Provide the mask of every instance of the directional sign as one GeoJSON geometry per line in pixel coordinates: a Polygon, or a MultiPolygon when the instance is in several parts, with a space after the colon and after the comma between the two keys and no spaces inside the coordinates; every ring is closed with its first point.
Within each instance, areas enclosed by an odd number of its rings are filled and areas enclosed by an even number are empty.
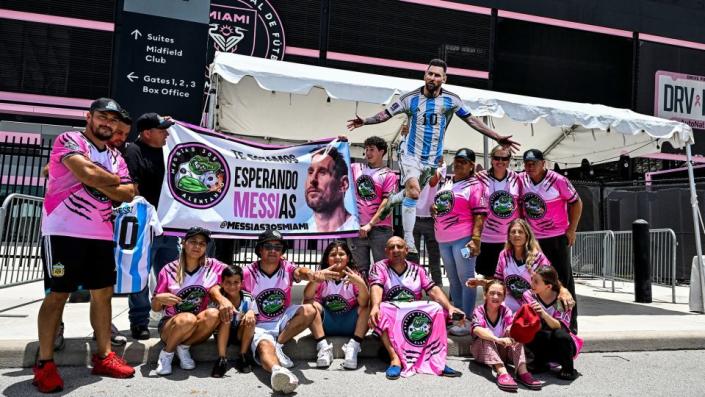
{"type": "Polygon", "coordinates": [[[206,46],[208,35],[207,18],[205,23],[168,18],[142,13],[122,11],[119,16],[119,26],[116,35],[116,47],[113,74],[113,97],[135,118],[146,112],[154,112],[197,124],[201,121],[204,79],[203,71],[206,67],[206,46]]]}

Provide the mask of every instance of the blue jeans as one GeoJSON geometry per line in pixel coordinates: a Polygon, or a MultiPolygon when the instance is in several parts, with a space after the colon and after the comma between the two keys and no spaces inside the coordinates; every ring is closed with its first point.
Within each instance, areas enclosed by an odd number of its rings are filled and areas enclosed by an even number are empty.
{"type": "Polygon", "coordinates": [[[471,316],[474,308],[476,296],[476,288],[466,288],[465,283],[467,279],[475,277],[475,265],[476,257],[463,258],[460,251],[470,240],[469,236],[454,241],[443,243],[439,243],[439,248],[449,281],[451,298],[454,306],[464,311],[469,318],[471,316]]]}
{"type": "MultiPolygon", "coordinates": [[[[178,246],[178,238],[174,236],[157,236],[153,241],[150,254],[152,269],[157,277],[162,268],[170,262],[178,258],[179,253],[178,246]]],[[[147,326],[149,322],[149,314],[151,307],[149,292],[149,285],[140,292],[129,294],[128,299],[128,303],[129,307],[128,316],[131,326],[147,326]]]]}

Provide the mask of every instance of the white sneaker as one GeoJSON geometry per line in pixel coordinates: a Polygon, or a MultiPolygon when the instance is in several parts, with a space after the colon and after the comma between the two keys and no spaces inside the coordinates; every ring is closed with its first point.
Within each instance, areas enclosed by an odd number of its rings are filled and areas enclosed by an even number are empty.
{"type": "Polygon", "coordinates": [[[320,368],[325,368],[330,366],[333,360],[333,345],[328,343],[326,340],[321,340],[323,341],[318,342],[317,350],[318,350],[317,356],[317,360],[316,365],[320,368]]]}
{"type": "Polygon", "coordinates": [[[293,392],[297,388],[298,384],[298,378],[292,373],[287,369],[280,366],[274,366],[272,369],[272,373],[270,378],[271,386],[274,392],[281,392],[284,394],[288,394],[293,392]]]}
{"type": "Polygon", "coordinates": [[[156,373],[161,376],[170,375],[172,372],[172,361],[174,356],[174,352],[170,353],[162,350],[159,355],[157,364],[156,373]]]}
{"type": "Polygon", "coordinates": [[[277,342],[275,342],[275,351],[280,365],[285,368],[290,368],[294,366],[294,364],[292,360],[283,352],[283,345],[277,342]]]}
{"type": "Polygon", "coordinates": [[[470,334],[470,330],[466,327],[458,325],[454,325],[448,329],[448,333],[455,336],[463,336],[468,335],[470,334]]]}
{"type": "Polygon", "coordinates": [[[190,354],[190,346],[184,345],[178,345],[176,349],[176,353],[179,359],[180,363],[180,367],[185,370],[191,370],[195,368],[195,363],[190,354]]]}
{"type": "Polygon", "coordinates": [[[404,233],[404,240],[407,246],[409,255],[410,254],[414,254],[418,255],[418,252],[415,245],[415,240],[413,236],[413,234],[408,233],[404,233]]]}
{"type": "Polygon", "coordinates": [[[353,339],[351,339],[341,347],[344,353],[344,361],[342,365],[344,369],[357,369],[358,363],[357,357],[359,352],[361,351],[361,347],[359,343],[353,339]]]}

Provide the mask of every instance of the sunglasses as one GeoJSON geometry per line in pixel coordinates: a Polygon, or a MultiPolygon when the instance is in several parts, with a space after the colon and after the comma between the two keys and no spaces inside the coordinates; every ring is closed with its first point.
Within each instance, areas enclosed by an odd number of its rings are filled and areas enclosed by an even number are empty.
{"type": "Polygon", "coordinates": [[[496,161],[508,161],[512,158],[509,156],[504,157],[498,156],[492,156],[492,159],[496,161]]]}
{"type": "Polygon", "coordinates": [[[263,249],[266,250],[282,251],[283,249],[283,245],[279,244],[274,244],[266,243],[262,245],[263,249]]]}

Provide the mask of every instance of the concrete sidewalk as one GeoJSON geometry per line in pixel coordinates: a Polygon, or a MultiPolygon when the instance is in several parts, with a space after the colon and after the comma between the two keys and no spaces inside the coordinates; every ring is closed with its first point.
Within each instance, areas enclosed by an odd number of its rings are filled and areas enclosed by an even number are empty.
{"type": "MultiPolygon", "coordinates": [[[[614,293],[602,287],[602,280],[581,279],[576,286],[580,313],[579,322],[580,334],[586,341],[583,351],[588,352],[705,349],[705,316],[688,312],[688,287],[678,287],[676,304],[671,303],[671,288],[653,286],[653,304],[634,304],[633,286],[628,283],[617,283],[614,293]]],[[[37,335],[37,315],[43,294],[41,281],[0,290],[0,367],[27,367],[33,365],[38,350],[37,335]]],[[[93,346],[92,331],[88,319],[89,303],[66,304],[64,315],[66,347],[54,357],[59,365],[87,365],[90,361],[90,352],[93,346]]],[[[131,364],[155,362],[161,347],[156,331],[152,329],[153,338],[146,341],[134,341],[128,337],[128,345],[116,350],[131,364]]],[[[315,344],[308,334],[304,333],[286,346],[285,351],[294,359],[315,360],[315,344]]],[[[129,337],[129,323],[127,315],[127,298],[120,297],[113,300],[113,322],[129,337]]],[[[470,337],[449,337],[449,355],[469,356],[470,337]]],[[[192,349],[194,358],[200,361],[213,360],[217,356],[213,339],[192,349]]],[[[362,357],[375,357],[380,346],[376,338],[368,336],[363,344],[362,357]]],[[[347,338],[329,338],[334,344],[336,357],[342,357],[341,347],[347,338]]],[[[300,300],[303,288],[297,285],[294,289],[294,301],[300,300]]]]}

